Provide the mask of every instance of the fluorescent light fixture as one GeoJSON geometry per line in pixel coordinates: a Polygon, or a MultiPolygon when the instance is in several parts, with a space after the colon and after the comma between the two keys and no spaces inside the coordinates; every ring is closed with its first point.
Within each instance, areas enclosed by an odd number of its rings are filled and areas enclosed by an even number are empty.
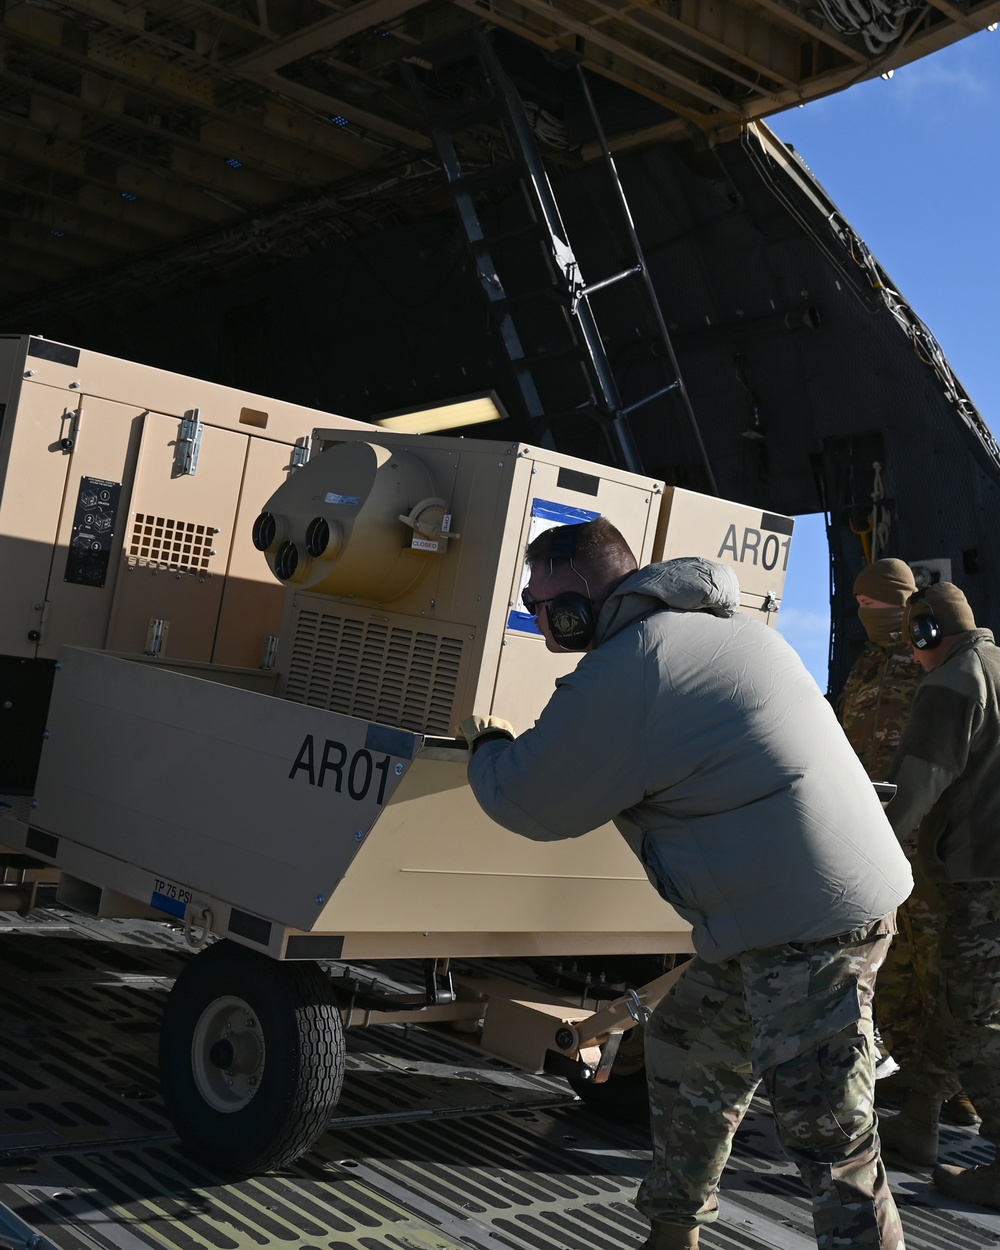
{"type": "Polygon", "coordinates": [[[483,395],[469,396],[444,405],[429,408],[415,409],[374,418],[372,424],[384,429],[414,434],[438,432],[500,420],[507,416],[494,392],[483,395]]]}

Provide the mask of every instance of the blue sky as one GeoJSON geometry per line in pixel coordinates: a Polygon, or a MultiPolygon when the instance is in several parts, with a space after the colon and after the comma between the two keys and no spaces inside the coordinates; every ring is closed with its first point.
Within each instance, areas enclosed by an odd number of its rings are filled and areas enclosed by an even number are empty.
{"type": "MultiPolygon", "coordinates": [[[[896,71],[891,81],[877,79],[770,119],[771,129],[800,152],[826,191],[890,275],[895,286],[935,335],[961,382],[994,432],[1000,431],[1000,255],[995,223],[1000,215],[1000,30],[973,35],[948,48],[896,71]]],[[[779,625],[825,691],[829,622],[826,542],[819,517],[797,523],[779,625]]]]}

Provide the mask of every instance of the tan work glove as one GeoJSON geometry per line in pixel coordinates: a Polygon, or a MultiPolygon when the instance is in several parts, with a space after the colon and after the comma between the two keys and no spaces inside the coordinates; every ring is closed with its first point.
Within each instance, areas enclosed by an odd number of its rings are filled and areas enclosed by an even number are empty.
{"type": "Polygon", "coordinates": [[[474,714],[463,719],[458,727],[458,735],[465,738],[469,746],[470,752],[474,751],[478,742],[489,737],[505,737],[513,741],[515,735],[513,727],[507,720],[490,715],[474,714]]]}

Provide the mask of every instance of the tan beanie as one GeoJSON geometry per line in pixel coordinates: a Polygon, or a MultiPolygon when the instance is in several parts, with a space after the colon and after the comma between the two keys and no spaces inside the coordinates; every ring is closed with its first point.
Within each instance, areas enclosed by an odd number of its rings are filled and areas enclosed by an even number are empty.
{"type": "Polygon", "coordinates": [[[859,573],[855,581],[853,591],[855,596],[861,595],[886,604],[903,606],[917,589],[912,570],[903,560],[892,558],[878,560],[867,566],[859,573]]]}
{"type": "Polygon", "coordinates": [[[939,626],[943,636],[951,636],[977,629],[973,611],[964,594],[956,585],[946,582],[940,582],[931,585],[908,604],[903,630],[908,632],[910,619],[923,615],[933,615],[939,626]]]}

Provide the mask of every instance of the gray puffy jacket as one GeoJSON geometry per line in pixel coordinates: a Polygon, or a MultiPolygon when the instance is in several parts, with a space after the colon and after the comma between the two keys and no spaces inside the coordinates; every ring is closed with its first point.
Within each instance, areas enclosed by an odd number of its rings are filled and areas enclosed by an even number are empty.
{"type": "Polygon", "coordinates": [[[536,841],[576,837],[612,819],[642,861],[658,892],[692,924],[695,949],[708,961],[722,961],[744,950],[833,937],[882,917],[907,897],[913,884],[910,869],[868,780],[829,706],[792,648],[771,628],[738,612],[738,583],[732,570],[712,560],[685,558],[643,568],[623,582],[601,611],[594,647],[558,685],[534,727],[513,741],[486,740],[469,760],[469,783],[492,820],[536,841]]]}

